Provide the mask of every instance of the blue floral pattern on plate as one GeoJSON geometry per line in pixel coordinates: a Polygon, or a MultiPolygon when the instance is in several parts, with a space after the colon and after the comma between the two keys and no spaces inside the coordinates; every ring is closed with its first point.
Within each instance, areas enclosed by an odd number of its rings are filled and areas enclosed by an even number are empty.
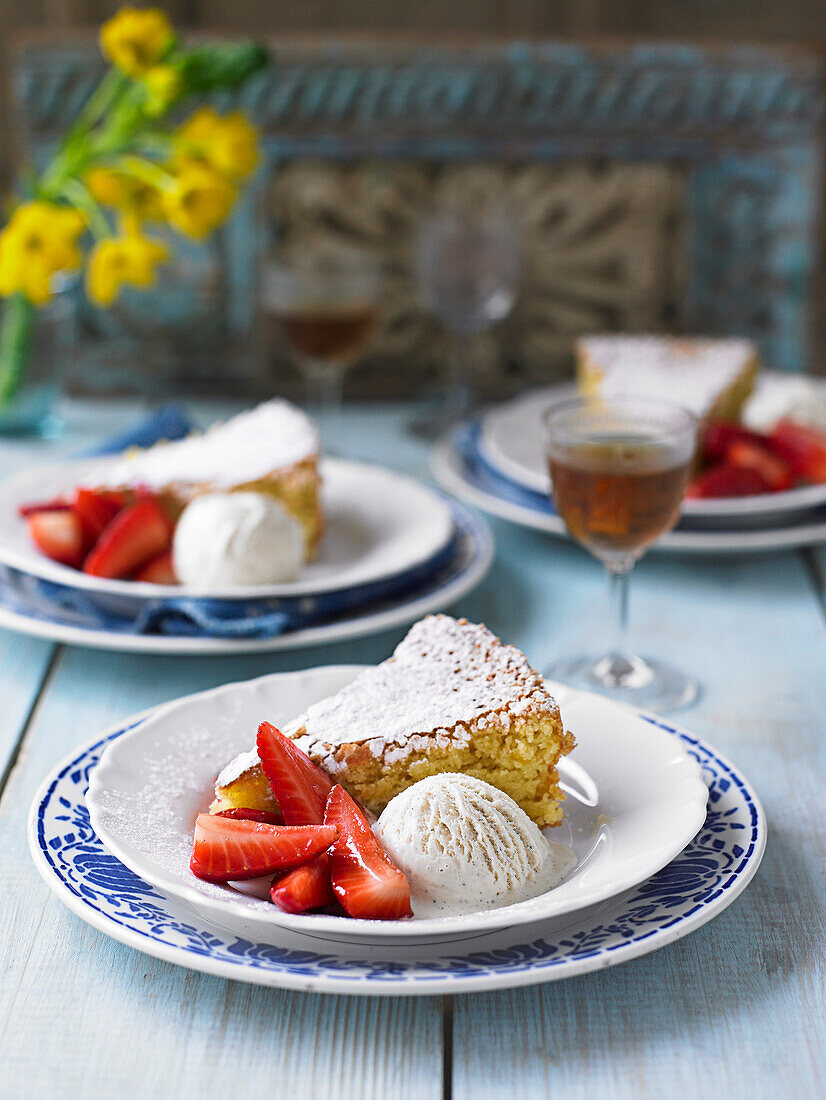
{"type": "Polygon", "coordinates": [[[330,979],[343,978],[374,993],[382,983],[393,983],[394,992],[406,992],[406,987],[450,979],[453,992],[476,979],[508,979],[531,972],[527,980],[548,980],[574,972],[609,964],[618,951],[627,957],[661,945],[691,930],[728,903],[753,875],[761,858],[765,840],[765,826],[757,800],[736,770],[704,742],[649,715],[644,719],[680,738],[701,766],[710,793],[705,824],[685,850],[664,869],[620,899],[614,899],[588,915],[576,914],[562,931],[529,938],[543,926],[521,926],[507,933],[514,941],[501,946],[473,950],[471,940],[432,945],[429,957],[370,958],[371,948],[347,952],[335,941],[323,940],[326,952],[248,941],[198,918],[186,921],[161,892],[139,878],[106,851],[91,826],[85,800],[90,775],[107,743],[138,724],[121,728],[81,751],[55,774],[32,809],[31,842],[40,871],[59,895],[71,894],[74,908],[117,937],[119,928],[176,952],[174,961],[209,970],[203,963],[230,964],[238,979],[269,984],[295,984],[296,977],[331,985],[330,979]]]}

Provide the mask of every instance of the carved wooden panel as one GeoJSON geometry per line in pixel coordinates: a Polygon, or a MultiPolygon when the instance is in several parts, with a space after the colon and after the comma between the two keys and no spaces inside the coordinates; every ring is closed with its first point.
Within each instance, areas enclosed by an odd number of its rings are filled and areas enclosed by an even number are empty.
{"type": "Polygon", "coordinates": [[[414,390],[431,377],[444,357],[444,332],[421,305],[413,264],[417,227],[431,207],[479,198],[502,207],[515,221],[521,246],[522,268],[518,301],[510,317],[485,337],[480,337],[474,350],[484,388],[495,393],[561,376],[569,369],[571,340],[583,331],[672,329],[678,316],[682,285],[681,219],[683,171],[665,164],[441,164],[374,160],[345,164],[314,160],[285,164],[272,179],[269,206],[283,251],[304,256],[350,245],[379,255],[385,273],[381,327],[365,362],[353,375],[351,391],[369,393],[414,390]]]}
{"type": "MultiPolygon", "coordinates": [[[[519,377],[534,378],[555,367],[571,332],[587,327],[641,327],[752,335],[770,366],[796,371],[814,365],[815,275],[817,266],[822,153],[823,65],[816,53],[752,47],[664,43],[630,45],[549,41],[469,43],[326,39],[272,43],[272,67],[252,80],[233,101],[254,116],[264,132],[269,168],[277,181],[310,160],[336,165],[319,176],[319,188],[356,186],[361,174],[382,162],[404,202],[415,205],[417,188],[446,186],[464,170],[494,182],[525,212],[530,280],[518,310],[503,330],[504,363],[518,363],[519,377]],[[564,232],[542,212],[545,199],[579,235],[564,232]]],[[[34,155],[42,155],[92,88],[98,63],[94,44],[29,45],[19,52],[14,83],[28,145],[34,155]]],[[[249,330],[255,312],[257,262],[263,236],[258,203],[243,202],[225,237],[230,339],[239,342],[249,330]]],[[[422,364],[434,355],[435,338],[414,305],[400,260],[395,259],[395,304],[382,339],[409,352],[410,363],[422,364]]]]}

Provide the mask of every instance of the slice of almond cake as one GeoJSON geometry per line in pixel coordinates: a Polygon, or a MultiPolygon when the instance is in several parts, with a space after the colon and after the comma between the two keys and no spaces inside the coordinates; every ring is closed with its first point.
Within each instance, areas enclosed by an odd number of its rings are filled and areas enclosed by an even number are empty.
{"type": "MultiPolygon", "coordinates": [[[[389,659],[362,672],[339,693],[313,705],[284,730],[317,763],[374,813],[379,813],[396,794],[426,776],[444,772],[460,772],[487,781],[511,796],[540,827],[560,823],[562,814],[557,768],[559,757],[574,748],[574,737],[564,730],[557,704],[519,649],[504,644],[484,626],[435,614],[416,623],[389,659]]],[[[237,757],[218,776],[212,812],[239,806],[261,809],[275,808],[272,795],[254,751],[237,757]]]]}

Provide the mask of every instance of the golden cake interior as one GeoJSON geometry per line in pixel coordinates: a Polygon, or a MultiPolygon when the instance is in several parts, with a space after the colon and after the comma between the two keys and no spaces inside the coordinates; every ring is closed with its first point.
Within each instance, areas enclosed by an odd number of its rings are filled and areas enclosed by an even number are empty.
{"type": "MultiPolygon", "coordinates": [[[[557,760],[574,747],[574,737],[564,729],[557,705],[521,652],[504,644],[484,627],[443,616],[429,616],[414,626],[389,660],[361,674],[337,696],[318,704],[285,730],[316,763],[375,814],[379,814],[393,797],[423,778],[450,771],[467,774],[492,784],[513,798],[540,828],[561,822],[563,793],[558,786],[557,760]]],[[[234,807],[273,809],[276,804],[254,753],[233,760],[219,777],[212,812],[234,807]]]]}

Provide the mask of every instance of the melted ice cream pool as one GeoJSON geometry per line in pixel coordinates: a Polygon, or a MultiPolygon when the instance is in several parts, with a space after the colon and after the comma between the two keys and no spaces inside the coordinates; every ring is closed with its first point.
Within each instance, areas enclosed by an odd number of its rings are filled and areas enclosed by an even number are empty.
{"type": "Polygon", "coordinates": [[[576,856],[569,847],[547,839],[514,800],[497,788],[474,777],[455,773],[443,773],[420,780],[390,801],[374,828],[390,856],[405,873],[410,883],[414,916],[458,915],[504,906],[534,898],[559,884],[577,864],[576,856]]]}

